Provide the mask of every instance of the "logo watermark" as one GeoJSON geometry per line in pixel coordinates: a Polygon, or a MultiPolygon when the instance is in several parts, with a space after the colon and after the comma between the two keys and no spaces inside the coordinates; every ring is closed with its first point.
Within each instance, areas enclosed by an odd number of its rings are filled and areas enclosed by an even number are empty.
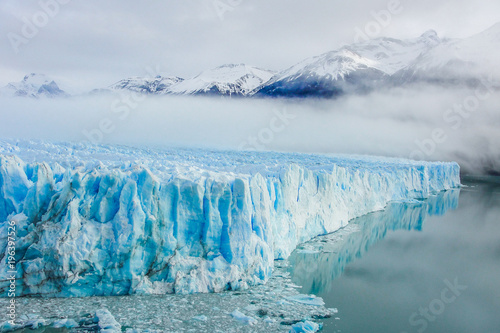
{"type": "MultiPolygon", "coordinates": [[[[446,279],[445,278],[444,283],[447,286],[441,290],[440,297],[432,300],[427,307],[421,307],[409,317],[409,325],[416,328],[418,333],[423,333],[428,327],[430,322],[435,322],[438,316],[442,315],[445,311],[447,306],[456,301],[463,291],[467,290],[468,286],[459,284],[458,278],[455,278],[453,283],[446,279]]],[[[408,332],[400,332],[404,333],[408,332]]]]}
{"type": "Polygon", "coordinates": [[[59,14],[62,5],[68,4],[71,0],[41,0],[38,2],[40,9],[29,18],[25,17],[21,19],[23,23],[20,33],[10,32],[6,35],[15,53],[19,53],[21,45],[26,45],[39,34],[40,30],[47,26],[52,19],[59,14]]]}
{"type": "Polygon", "coordinates": [[[234,11],[236,7],[240,6],[244,1],[245,0],[213,0],[212,4],[215,11],[220,20],[223,21],[226,13],[234,11]]]}
{"type": "Polygon", "coordinates": [[[414,142],[417,148],[410,153],[409,158],[415,160],[424,160],[428,157],[432,156],[437,149],[438,145],[442,144],[448,140],[450,130],[456,131],[462,128],[463,122],[474,114],[480,108],[481,104],[492,96],[496,83],[492,75],[487,79],[483,79],[473,93],[465,97],[460,104],[458,103],[447,109],[442,115],[443,119],[448,126],[447,128],[438,127],[433,129],[429,137],[420,140],[418,139],[414,142]]]}
{"type": "Polygon", "coordinates": [[[7,317],[9,318],[8,323],[13,326],[16,326],[15,321],[17,316],[16,309],[16,277],[17,273],[16,266],[16,221],[11,219],[8,223],[7,246],[6,250],[7,258],[6,262],[8,270],[7,272],[8,276],[7,280],[9,281],[8,297],[10,300],[7,307],[7,317]]]}
{"type": "Polygon", "coordinates": [[[270,119],[268,127],[263,128],[254,136],[248,136],[248,138],[238,146],[238,150],[261,150],[266,149],[266,146],[270,144],[275,138],[276,134],[283,132],[290,124],[297,116],[288,112],[286,108],[281,110],[274,110],[273,112],[274,116],[270,119]]]}
{"type": "MultiPolygon", "coordinates": [[[[132,91],[124,92],[119,90],[119,97],[112,102],[110,106],[111,115],[107,117],[103,117],[94,128],[88,129],[83,129],[82,133],[87,140],[94,144],[102,143],[106,135],[112,134],[117,129],[117,124],[126,120],[130,115],[132,111],[138,108],[140,104],[147,98],[147,95],[143,93],[132,91]]],[[[149,67],[145,69],[149,77],[156,77],[160,71],[157,65],[155,69],[149,67]]]]}
{"type": "Polygon", "coordinates": [[[385,28],[387,28],[392,22],[394,16],[401,14],[405,10],[400,0],[390,0],[387,4],[386,8],[378,11],[371,11],[370,14],[373,19],[365,24],[363,28],[358,27],[354,28],[355,32],[354,42],[357,43],[363,42],[379,36],[385,28]]]}

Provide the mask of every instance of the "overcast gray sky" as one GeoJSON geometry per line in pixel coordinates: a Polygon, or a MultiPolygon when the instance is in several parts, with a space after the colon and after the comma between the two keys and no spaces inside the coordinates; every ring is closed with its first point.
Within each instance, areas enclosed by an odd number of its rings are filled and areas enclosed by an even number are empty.
{"type": "MultiPolygon", "coordinates": [[[[372,13],[387,10],[389,2],[398,0],[316,0],[312,1],[284,0],[174,0],[141,1],[119,0],[100,1],[92,0],[1,0],[0,5],[0,87],[12,81],[20,81],[25,74],[33,72],[47,74],[66,86],[81,90],[107,86],[124,77],[148,74],[148,68],[157,68],[164,74],[191,77],[203,70],[226,63],[242,63],[275,70],[283,69],[305,58],[323,53],[353,42],[356,28],[365,29],[374,18],[372,13]],[[27,38],[22,31],[35,20],[41,26],[27,38]],[[59,8],[42,5],[56,2],[60,3],[59,8]],[[55,15],[42,14],[51,7],[55,15]],[[17,43],[17,53],[13,44],[13,38],[17,43]]],[[[392,15],[389,26],[381,26],[379,35],[400,38],[416,37],[429,29],[434,29],[443,37],[465,37],[482,31],[500,20],[500,1],[496,0],[400,0],[400,13],[392,15]]]]}

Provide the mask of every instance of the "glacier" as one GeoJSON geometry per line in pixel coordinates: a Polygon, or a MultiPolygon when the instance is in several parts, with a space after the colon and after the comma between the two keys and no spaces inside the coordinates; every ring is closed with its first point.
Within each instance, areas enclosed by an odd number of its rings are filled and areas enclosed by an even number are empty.
{"type": "Polygon", "coordinates": [[[351,219],[382,209],[390,202],[423,199],[443,191],[460,186],[460,171],[457,163],[419,162],[393,158],[354,156],[336,156],[267,152],[215,151],[204,149],[146,149],[107,145],[35,142],[6,140],[0,143],[0,295],[6,297],[9,287],[6,250],[8,222],[16,224],[16,296],[74,297],[137,294],[201,293],[243,289],[266,282],[272,274],[275,260],[287,258],[297,246],[319,235],[328,234],[346,226],[351,219]]]}

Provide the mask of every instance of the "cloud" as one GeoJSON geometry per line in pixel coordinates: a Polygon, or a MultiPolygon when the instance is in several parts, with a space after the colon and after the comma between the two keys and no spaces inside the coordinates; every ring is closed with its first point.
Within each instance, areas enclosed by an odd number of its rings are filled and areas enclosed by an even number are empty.
{"type": "Polygon", "coordinates": [[[37,100],[15,99],[2,101],[0,132],[3,138],[26,138],[56,141],[73,141],[92,140],[97,142],[152,147],[179,146],[212,147],[220,149],[251,149],[343,154],[367,154],[431,160],[458,161],[466,173],[500,173],[500,135],[498,131],[500,124],[500,92],[492,91],[474,105],[457,112],[456,105],[465,107],[469,97],[475,96],[475,90],[442,89],[432,86],[409,90],[403,89],[389,90],[364,96],[353,96],[335,100],[302,101],[176,97],[151,97],[147,98],[130,96],[74,98],[63,100],[37,100]]]}
{"type": "MultiPolygon", "coordinates": [[[[342,1],[318,0],[313,3],[296,0],[277,0],[272,2],[261,0],[245,0],[235,1],[223,0],[155,1],[144,3],[128,0],[94,1],[41,0],[26,2],[3,1],[0,5],[0,55],[2,62],[0,85],[19,80],[26,74],[33,72],[45,73],[63,81],[71,82],[74,77],[79,77],[77,89],[84,90],[108,85],[130,75],[142,75],[146,67],[160,66],[165,72],[184,77],[194,76],[202,70],[226,63],[245,63],[275,70],[284,69],[307,57],[319,54],[353,42],[356,28],[363,28],[374,19],[373,14],[387,8],[389,0],[342,1]],[[42,4],[53,1],[65,2],[58,11],[29,43],[21,45],[19,54],[14,53],[7,36],[9,32],[20,34],[24,24],[23,19],[30,20],[43,9],[42,4]],[[232,9],[225,12],[221,20],[214,5],[218,1],[232,5],[232,9]]],[[[400,0],[404,11],[391,18],[390,24],[380,31],[380,35],[402,38],[415,37],[432,27],[443,35],[464,37],[485,29],[499,20],[500,4],[497,0],[484,0],[480,4],[464,1],[416,1],[400,0]]]]}
{"type": "MultiPolygon", "coordinates": [[[[493,93],[465,117],[453,109],[474,92],[422,87],[414,90],[400,89],[330,101],[303,102],[190,98],[150,98],[132,102],[133,108],[124,98],[85,97],[62,100],[3,100],[0,112],[0,135],[4,137],[78,141],[102,134],[102,142],[135,145],[157,145],[206,146],[233,149],[240,147],[292,151],[334,153],[361,153],[443,160],[458,160],[467,172],[499,172],[499,93],[493,93]]],[[[348,2],[344,1],[318,0],[313,3],[296,0],[261,0],[221,1],[232,6],[221,14],[214,5],[216,0],[158,1],[143,3],[128,0],[84,1],[41,0],[28,2],[0,2],[0,58],[0,85],[19,80],[28,72],[47,73],[66,89],[71,82],[77,82],[75,89],[83,91],[106,86],[131,75],[146,75],[149,68],[159,68],[162,73],[187,77],[195,75],[202,70],[225,63],[245,63],[271,69],[283,69],[303,59],[354,42],[357,27],[364,30],[390,2],[386,0],[348,2]],[[22,34],[23,27],[45,8],[46,3],[60,2],[60,7],[15,54],[8,37],[9,33],[22,34]]],[[[499,20],[500,4],[497,0],[483,0],[480,5],[467,1],[401,1],[402,12],[393,16],[378,34],[400,38],[413,37],[432,27],[442,36],[465,37],[483,30],[499,20]]]]}

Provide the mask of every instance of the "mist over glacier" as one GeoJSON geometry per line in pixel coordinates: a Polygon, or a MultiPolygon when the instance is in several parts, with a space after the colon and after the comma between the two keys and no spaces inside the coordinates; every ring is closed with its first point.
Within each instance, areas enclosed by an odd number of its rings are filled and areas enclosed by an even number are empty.
{"type": "Polygon", "coordinates": [[[476,88],[440,88],[436,86],[415,86],[410,89],[392,89],[366,95],[347,96],[336,100],[314,100],[250,99],[226,98],[123,95],[82,96],[63,99],[2,99],[0,130],[0,138],[21,138],[56,141],[88,141],[136,146],[163,147],[200,147],[222,149],[268,150],[344,154],[368,154],[428,160],[456,161],[460,164],[464,173],[500,173],[500,135],[497,130],[500,123],[500,93],[485,82],[476,88]]]}

